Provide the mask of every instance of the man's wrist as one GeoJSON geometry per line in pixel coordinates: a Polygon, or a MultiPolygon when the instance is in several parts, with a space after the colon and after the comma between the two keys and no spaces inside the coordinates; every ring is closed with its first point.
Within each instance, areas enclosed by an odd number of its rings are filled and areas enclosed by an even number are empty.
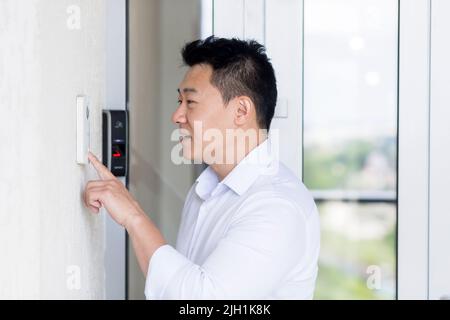
{"type": "Polygon", "coordinates": [[[148,270],[148,265],[155,251],[162,246],[166,244],[166,241],[157,227],[141,208],[137,204],[136,210],[129,214],[124,222],[124,226],[130,236],[137,254],[140,266],[145,276],[148,270]]]}
{"type": "Polygon", "coordinates": [[[139,225],[146,216],[140,209],[138,205],[137,205],[135,210],[128,215],[124,222],[123,227],[130,233],[132,232],[136,225],[139,225]]]}

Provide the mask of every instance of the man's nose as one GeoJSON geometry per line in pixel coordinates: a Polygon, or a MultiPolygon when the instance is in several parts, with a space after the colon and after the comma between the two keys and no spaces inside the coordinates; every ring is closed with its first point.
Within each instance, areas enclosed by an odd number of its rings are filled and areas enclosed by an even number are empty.
{"type": "Polygon", "coordinates": [[[172,122],[175,124],[186,123],[186,117],[185,108],[181,105],[180,105],[173,114],[172,117],[172,122]]]}

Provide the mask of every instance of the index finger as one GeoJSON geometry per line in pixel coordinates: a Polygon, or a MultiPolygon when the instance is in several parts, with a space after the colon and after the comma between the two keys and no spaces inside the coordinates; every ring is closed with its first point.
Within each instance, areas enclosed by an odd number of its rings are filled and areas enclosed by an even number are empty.
{"type": "Polygon", "coordinates": [[[88,153],[88,157],[90,161],[96,170],[102,180],[116,179],[115,178],[115,177],[98,159],[95,155],[90,152],[88,153]]]}

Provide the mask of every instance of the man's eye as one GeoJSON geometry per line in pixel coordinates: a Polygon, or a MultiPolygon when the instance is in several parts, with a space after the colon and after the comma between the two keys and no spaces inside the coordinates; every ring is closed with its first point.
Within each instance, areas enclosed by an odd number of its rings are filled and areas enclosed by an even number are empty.
{"type": "Polygon", "coordinates": [[[182,100],[178,100],[178,104],[179,106],[182,102],[182,100]]]}

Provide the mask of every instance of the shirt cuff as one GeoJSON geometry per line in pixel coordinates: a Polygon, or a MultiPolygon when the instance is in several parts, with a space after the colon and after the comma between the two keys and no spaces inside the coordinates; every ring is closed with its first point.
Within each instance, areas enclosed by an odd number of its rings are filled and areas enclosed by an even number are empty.
{"type": "Polygon", "coordinates": [[[147,275],[145,287],[145,295],[148,300],[163,299],[164,292],[168,284],[177,272],[190,263],[189,260],[169,245],[163,245],[155,251],[150,260],[147,275]]]}

